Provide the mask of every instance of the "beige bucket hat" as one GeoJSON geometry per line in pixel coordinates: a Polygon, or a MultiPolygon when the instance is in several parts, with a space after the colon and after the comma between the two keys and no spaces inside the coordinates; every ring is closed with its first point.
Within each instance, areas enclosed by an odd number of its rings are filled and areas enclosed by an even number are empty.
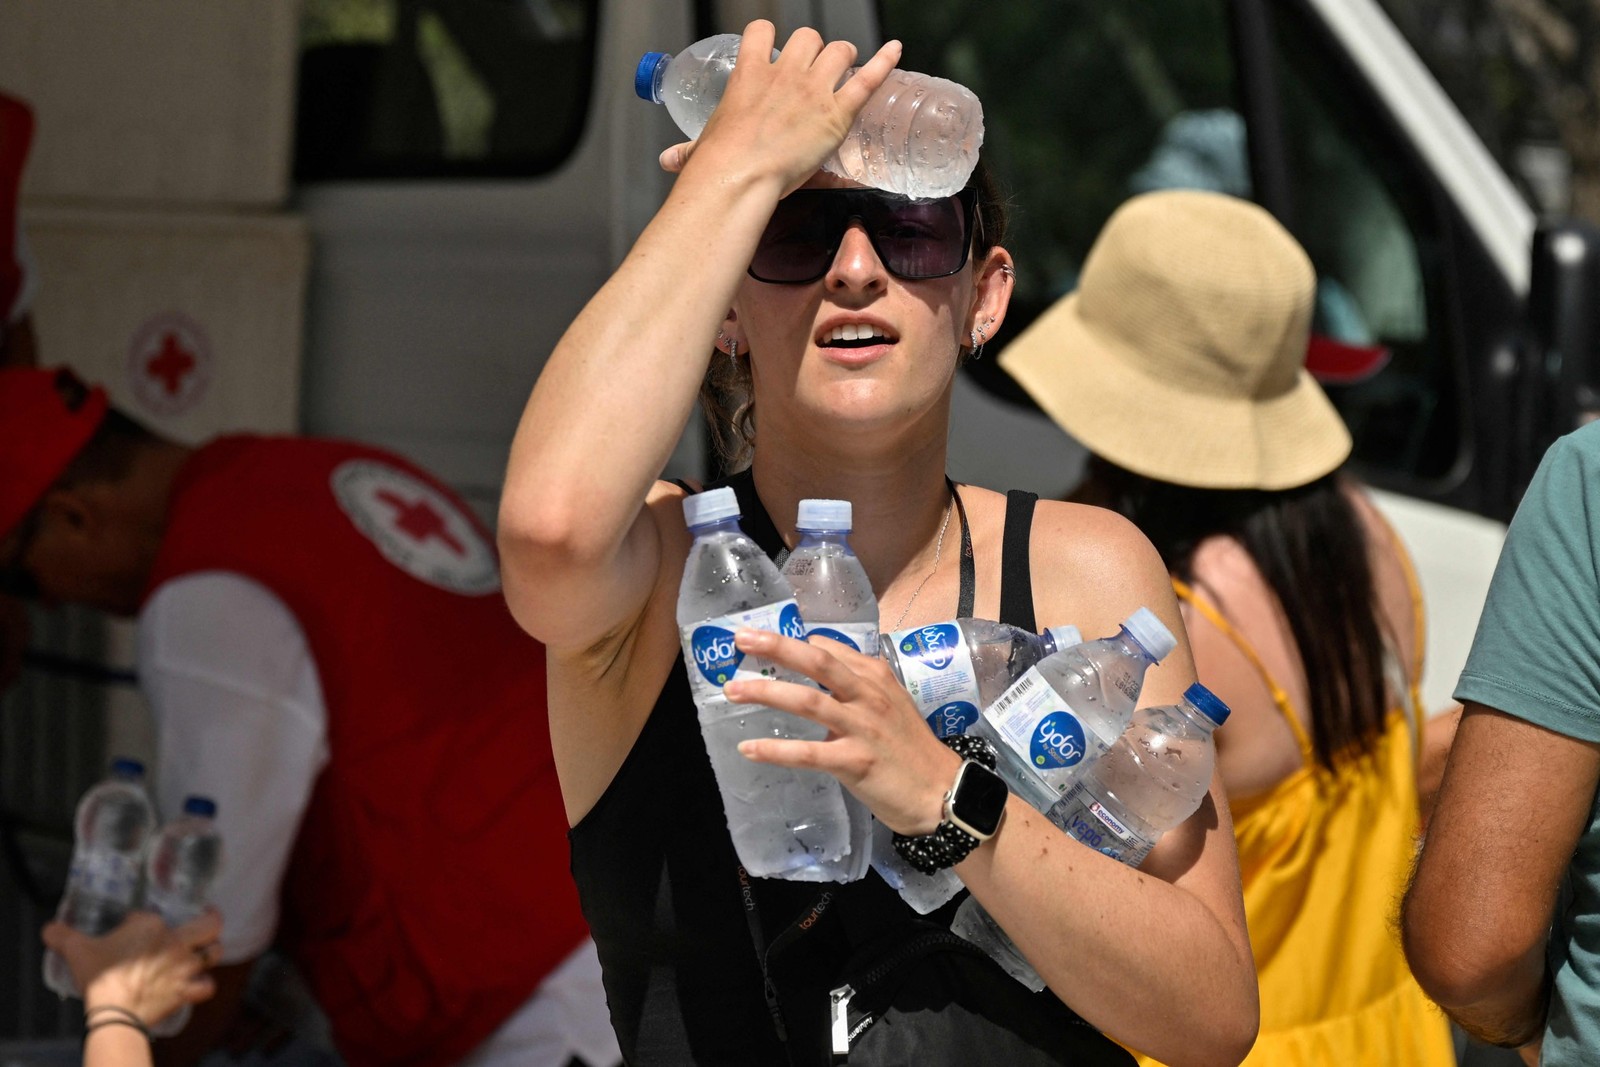
{"type": "Polygon", "coordinates": [[[1108,221],[1087,257],[1078,290],[1057,302],[1005,349],[998,361],[1061,427],[1095,453],[1137,474],[1190,487],[1282,489],[1306,484],[1336,469],[1351,453],[1351,436],[1328,398],[1304,368],[1315,285],[1315,271],[1303,249],[1267,211],[1246,201],[1210,192],[1170,190],[1141,195],[1124,203],[1108,221]]]}

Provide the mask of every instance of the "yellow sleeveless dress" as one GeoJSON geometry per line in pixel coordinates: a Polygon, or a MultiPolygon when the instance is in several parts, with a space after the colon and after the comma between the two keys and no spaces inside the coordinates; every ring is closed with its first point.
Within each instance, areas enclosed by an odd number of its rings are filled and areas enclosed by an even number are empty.
{"type": "Polygon", "coordinates": [[[1452,1067],[1456,1063],[1447,1019],[1427,998],[1409,972],[1396,933],[1397,906],[1411,868],[1419,822],[1416,788],[1416,741],[1423,723],[1419,692],[1423,621],[1417,584],[1407,560],[1406,571],[1417,629],[1417,661],[1409,675],[1407,705],[1390,711],[1384,733],[1371,753],[1329,772],[1315,763],[1312,743],[1286,693],[1265,668],[1255,651],[1222,615],[1181,581],[1173,580],[1176,593],[1233,641],[1258,669],[1300,748],[1302,767],[1264,794],[1232,803],[1249,933],[1260,984],[1261,1027],[1245,1067],[1321,1067],[1361,1065],[1452,1067]]]}

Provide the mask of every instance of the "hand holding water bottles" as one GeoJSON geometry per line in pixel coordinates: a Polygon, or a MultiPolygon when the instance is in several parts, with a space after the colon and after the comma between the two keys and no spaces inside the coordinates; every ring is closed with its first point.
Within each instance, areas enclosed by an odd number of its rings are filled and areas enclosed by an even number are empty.
{"type": "Polygon", "coordinates": [[[170,928],[154,913],[136,910],[110,933],[95,938],[58,920],[48,923],[40,933],[45,944],[64,959],[78,987],[84,991],[85,1011],[115,1007],[133,1013],[148,1027],[184,1007],[211,998],[215,986],[207,970],[219,960],[221,919],[216,910],[210,910],[182,926],[170,928]]]}
{"type": "Polygon", "coordinates": [[[828,728],[829,736],[823,741],[764,739],[742,741],[738,751],[754,761],[829,772],[870,808],[875,816],[898,834],[921,835],[933,831],[940,822],[944,795],[954,780],[962,759],[935,737],[887,665],[825,639],[807,643],[766,631],[740,630],[735,641],[742,652],[764,658],[816,681],[823,689],[777,680],[739,680],[723,688],[727,698],[737,703],[761,704],[802,716],[828,728]]]}

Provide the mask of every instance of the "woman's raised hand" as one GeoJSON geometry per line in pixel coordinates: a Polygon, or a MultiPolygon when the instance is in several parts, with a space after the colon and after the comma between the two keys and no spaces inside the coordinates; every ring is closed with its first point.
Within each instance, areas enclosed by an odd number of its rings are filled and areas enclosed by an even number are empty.
{"type": "Polygon", "coordinates": [[[215,910],[210,910],[182,926],[170,929],[160,917],[149,911],[134,911],[113,931],[101,937],[90,937],[56,920],[46,925],[40,933],[45,944],[64,958],[89,1008],[110,1004],[132,1012],[150,1025],[182,1007],[211,997],[215,988],[208,969],[219,961],[221,918],[215,910]]]}
{"type": "Polygon", "coordinates": [[[917,835],[933,832],[941,819],[944,794],[954,781],[961,758],[938,741],[886,664],[824,638],[806,643],[768,631],[740,630],[735,637],[738,649],[813,679],[826,689],[767,679],[742,679],[727,683],[723,693],[732,702],[759,704],[799,715],[829,728],[826,741],[763,739],[740,742],[739,751],[754,761],[829,772],[871,809],[876,817],[898,833],[917,835]]]}
{"type": "Polygon", "coordinates": [[[678,144],[661,153],[661,166],[670,173],[683,170],[691,158],[701,158],[705,166],[717,166],[725,173],[748,173],[752,167],[771,167],[782,182],[783,196],[799,186],[838,148],[865,103],[899,61],[902,49],[899,41],[889,41],[849,79],[839,84],[856,59],[856,46],[846,41],[825,42],[814,29],[802,28],[793,33],[775,61],[770,59],[775,37],[774,25],[764,19],[749,23],[742,36],[738,59],[722,98],[698,140],[678,144]]]}

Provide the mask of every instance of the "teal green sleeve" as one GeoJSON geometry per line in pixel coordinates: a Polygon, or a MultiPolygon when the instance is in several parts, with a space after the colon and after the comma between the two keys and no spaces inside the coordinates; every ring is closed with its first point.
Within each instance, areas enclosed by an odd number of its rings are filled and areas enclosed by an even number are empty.
{"type": "Polygon", "coordinates": [[[1456,700],[1476,702],[1574,738],[1600,742],[1600,578],[1596,569],[1596,538],[1600,528],[1600,422],[1560,438],[1547,453],[1509,529],[1470,654],[1455,692],[1456,700]]]}

